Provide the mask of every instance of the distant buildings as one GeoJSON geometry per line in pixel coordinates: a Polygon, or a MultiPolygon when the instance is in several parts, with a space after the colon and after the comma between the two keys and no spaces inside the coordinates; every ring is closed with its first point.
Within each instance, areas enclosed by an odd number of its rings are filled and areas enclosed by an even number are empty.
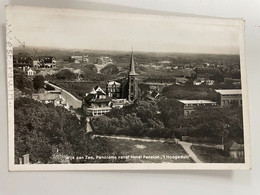
{"type": "Polygon", "coordinates": [[[19,55],[13,57],[13,63],[14,67],[33,67],[33,60],[34,62],[33,58],[27,55],[23,55],[19,54],[19,55]]]}
{"type": "Polygon", "coordinates": [[[215,90],[217,94],[217,98],[218,102],[221,106],[222,107],[228,107],[232,105],[242,106],[242,90],[240,89],[218,89],[220,90],[215,90]]]}
{"type": "Polygon", "coordinates": [[[102,56],[98,58],[97,57],[96,64],[101,65],[106,65],[113,64],[113,60],[109,57],[105,56],[102,56]]]}
{"type": "Polygon", "coordinates": [[[174,84],[176,82],[176,78],[173,76],[167,76],[163,75],[165,76],[153,76],[146,78],[145,82],[148,83],[153,83],[164,84],[168,85],[166,84],[174,84]]]}
{"type": "Polygon", "coordinates": [[[210,77],[216,75],[216,74],[220,74],[220,72],[219,68],[209,67],[199,67],[195,69],[196,74],[196,78],[199,79],[203,80],[210,79],[210,77]]]}
{"type": "Polygon", "coordinates": [[[200,79],[196,79],[192,82],[194,83],[192,84],[197,86],[202,84],[206,81],[200,79]]]}
{"type": "Polygon", "coordinates": [[[197,109],[197,108],[202,106],[205,107],[216,107],[217,105],[217,103],[209,100],[177,100],[182,104],[183,108],[182,106],[183,110],[183,114],[185,118],[186,117],[191,113],[197,109]]]}
{"type": "Polygon", "coordinates": [[[72,57],[71,55],[71,60],[75,62],[76,63],[84,62],[88,63],[89,61],[89,56],[87,55],[77,55],[79,56],[74,55],[72,57]]]}
{"type": "Polygon", "coordinates": [[[55,68],[56,66],[56,59],[52,56],[46,56],[32,57],[26,54],[19,54],[15,56],[13,56],[13,63],[14,67],[21,67],[19,68],[25,67],[29,67],[37,69],[40,68],[55,68]]]}
{"type": "Polygon", "coordinates": [[[212,85],[216,82],[213,80],[205,79],[207,80],[203,79],[196,79],[193,81],[193,85],[198,85],[196,86],[204,84],[207,85],[212,85]]]}

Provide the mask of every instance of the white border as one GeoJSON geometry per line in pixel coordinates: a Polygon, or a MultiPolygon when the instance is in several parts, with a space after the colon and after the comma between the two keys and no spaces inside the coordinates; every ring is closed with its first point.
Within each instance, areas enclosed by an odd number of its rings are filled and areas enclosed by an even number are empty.
{"type": "Polygon", "coordinates": [[[6,40],[7,62],[7,74],[8,96],[8,124],[9,164],[9,171],[68,171],[91,170],[246,170],[251,169],[250,139],[249,126],[249,114],[247,76],[245,62],[245,37],[244,33],[245,27],[245,21],[241,19],[221,19],[217,18],[195,17],[171,16],[150,15],[140,14],[95,11],[85,10],[59,9],[16,6],[15,6],[6,6],[6,12],[13,7],[24,9],[30,8],[37,9],[40,11],[61,14],[83,15],[92,17],[121,18],[125,18],[149,20],[175,20],[188,21],[192,20],[199,23],[221,25],[228,25],[237,26],[239,30],[240,54],[241,77],[242,85],[243,117],[244,133],[245,163],[143,163],[139,164],[135,163],[101,164],[42,164],[20,165],[14,164],[14,97],[13,74],[13,61],[12,30],[11,26],[7,20],[6,29],[6,40]]]}

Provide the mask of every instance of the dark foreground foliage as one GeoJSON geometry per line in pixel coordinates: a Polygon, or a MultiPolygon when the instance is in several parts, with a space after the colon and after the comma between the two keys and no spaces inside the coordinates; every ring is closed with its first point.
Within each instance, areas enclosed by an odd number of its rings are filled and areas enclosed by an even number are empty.
{"type": "Polygon", "coordinates": [[[96,133],[110,135],[121,135],[141,137],[162,138],[172,138],[176,137],[182,140],[182,136],[187,136],[195,142],[207,142],[221,145],[222,141],[233,140],[239,143],[243,143],[243,125],[242,108],[236,106],[228,108],[201,108],[193,112],[186,119],[183,115],[182,105],[177,100],[171,99],[166,99],[158,102],[150,101],[139,101],[129,106],[119,109],[113,109],[109,114],[92,119],[92,124],[96,133]]]}
{"type": "MultiPolygon", "coordinates": [[[[83,117],[80,121],[75,115],[73,115],[67,110],[61,107],[55,107],[50,104],[45,105],[28,98],[19,98],[15,100],[15,159],[17,163],[20,157],[25,154],[30,154],[30,163],[61,163],[52,159],[53,156],[58,154],[76,158],[79,157],[83,157],[86,155],[98,154],[97,155],[117,154],[117,151],[113,151],[113,147],[104,139],[96,138],[92,138],[86,133],[85,126],[85,120],[83,117]]],[[[90,162],[110,162],[107,160],[93,160],[90,162]]]]}

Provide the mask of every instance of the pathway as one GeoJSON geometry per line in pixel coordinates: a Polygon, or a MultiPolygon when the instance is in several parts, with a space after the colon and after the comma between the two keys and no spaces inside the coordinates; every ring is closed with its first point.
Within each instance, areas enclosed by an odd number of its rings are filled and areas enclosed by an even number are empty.
{"type": "MultiPolygon", "coordinates": [[[[128,137],[122,136],[114,136],[98,135],[96,134],[92,136],[97,137],[109,138],[116,139],[127,140],[136,141],[151,142],[160,142],[162,143],[167,142],[171,142],[171,141],[163,139],[158,140],[158,139],[141,138],[128,137]]],[[[172,141],[172,142],[176,143],[173,141],[172,141]]]]}
{"type": "Polygon", "coordinates": [[[90,124],[90,118],[88,117],[86,117],[86,130],[88,133],[93,131],[93,130],[90,124]]]}
{"type": "Polygon", "coordinates": [[[203,163],[202,161],[198,159],[197,155],[191,150],[191,147],[192,143],[182,141],[178,141],[178,142],[190,156],[194,161],[196,163],[203,163]]]}

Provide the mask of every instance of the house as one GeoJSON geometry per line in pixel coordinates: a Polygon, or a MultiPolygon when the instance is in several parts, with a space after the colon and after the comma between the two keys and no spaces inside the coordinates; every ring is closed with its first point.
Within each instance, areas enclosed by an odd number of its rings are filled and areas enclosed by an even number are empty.
{"type": "Polygon", "coordinates": [[[221,106],[222,107],[228,107],[233,105],[242,106],[242,90],[240,89],[218,89],[220,90],[215,90],[216,94],[217,92],[217,101],[221,106]]]}
{"type": "Polygon", "coordinates": [[[212,85],[216,82],[213,80],[206,80],[205,83],[207,85],[212,85]]]}
{"type": "Polygon", "coordinates": [[[196,86],[200,85],[205,82],[204,80],[200,79],[196,79],[193,81],[193,85],[197,85],[196,86]]]}
{"type": "Polygon", "coordinates": [[[186,117],[191,113],[197,109],[199,107],[216,107],[217,105],[217,103],[209,100],[178,100],[182,105],[183,113],[184,117],[186,117]]]}
{"type": "Polygon", "coordinates": [[[98,86],[97,86],[93,88],[93,89],[89,94],[88,92],[84,98],[82,108],[85,113],[89,115],[96,116],[102,115],[106,113],[110,112],[111,108],[111,104],[112,98],[107,96],[105,92],[98,86]]]}
{"type": "Polygon", "coordinates": [[[40,93],[36,94],[32,94],[32,99],[37,100],[35,101],[39,101],[46,104],[50,103],[55,105],[56,106],[60,106],[64,104],[63,99],[62,99],[60,94],[46,93],[40,93]]]}
{"type": "Polygon", "coordinates": [[[224,151],[226,151],[229,155],[231,158],[238,159],[243,159],[244,157],[244,144],[239,144],[236,142],[232,140],[230,141],[225,143],[224,146],[224,151]]]}
{"type": "Polygon", "coordinates": [[[34,76],[36,72],[37,71],[35,71],[30,68],[29,67],[26,71],[26,74],[29,76],[34,76]]]}
{"type": "Polygon", "coordinates": [[[41,64],[38,58],[34,59],[33,60],[33,68],[37,69],[41,67],[41,64]]]}
{"type": "Polygon", "coordinates": [[[41,63],[41,68],[55,68],[56,66],[56,59],[52,56],[41,56],[40,58],[39,56],[40,65],[41,63]]]}
{"type": "Polygon", "coordinates": [[[37,72],[30,67],[26,66],[22,68],[23,72],[28,76],[34,76],[36,73],[37,72]]]}
{"type": "Polygon", "coordinates": [[[176,77],[176,85],[183,85],[190,79],[188,79],[184,77],[176,77]]]}
{"type": "Polygon", "coordinates": [[[112,108],[123,108],[125,106],[130,104],[128,100],[124,99],[113,99],[112,102],[111,106],[112,104],[112,108]]]}
{"type": "Polygon", "coordinates": [[[113,81],[109,81],[106,86],[106,90],[109,97],[114,98],[121,98],[122,95],[120,94],[122,93],[121,90],[122,90],[121,85],[119,82],[113,81]]]}
{"type": "Polygon", "coordinates": [[[19,67],[33,67],[33,58],[25,54],[18,54],[18,55],[13,57],[13,65],[19,67]]]}

